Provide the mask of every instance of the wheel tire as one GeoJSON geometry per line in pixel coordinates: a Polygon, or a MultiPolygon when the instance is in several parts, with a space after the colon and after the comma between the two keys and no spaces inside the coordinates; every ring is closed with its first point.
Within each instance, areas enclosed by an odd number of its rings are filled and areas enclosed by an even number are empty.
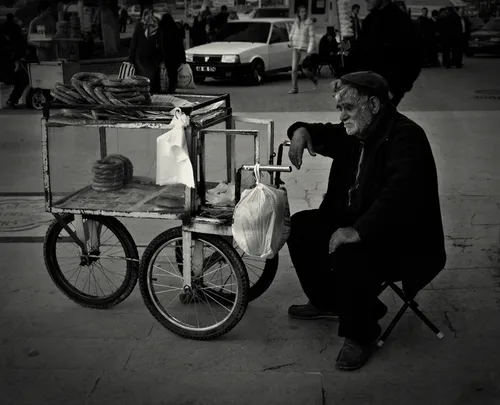
{"type": "Polygon", "coordinates": [[[28,92],[27,103],[28,107],[32,108],[36,110],[41,110],[43,109],[43,105],[48,101],[46,95],[43,90],[39,89],[32,89],[28,92]]]}
{"type": "MultiPolygon", "coordinates": [[[[64,277],[59,266],[55,252],[58,237],[63,229],[60,223],[56,219],[50,224],[45,237],[43,249],[44,251],[44,259],[47,270],[52,280],[62,293],[72,300],[84,307],[99,309],[107,309],[115,306],[127,298],[132,292],[137,284],[138,276],[138,261],[139,257],[136,245],[132,237],[123,224],[116,219],[111,217],[95,216],[89,216],[84,215],[84,219],[91,219],[104,225],[117,237],[123,248],[127,258],[134,260],[127,260],[127,271],[123,282],[119,288],[112,294],[104,298],[92,298],[83,293],[70,284],[64,277]]],[[[68,224],[74,220],[74,215],[70,214],[66,214],[61,217],[68,224]]]]}
{"type": "Polygon", "coordinates": [[[261,84],[264,78],[265,70],[263,62],[260,60],[255,60],[251,65],[247,80],[248,85],[255,86],[257,86],[261,84]]]}
{"type": "Polygon", "coordinates": [[[192,233],[193,239],[205,240],[218,249],[224,254],[233,267],[239,291],[235,304],[237,306],[227,320],[220,325],[212,329],[207,330],[195,331],[185,329],[173,323],[159,311],[150,292],[149,283],[150,278],[149,271],[152,262],[156,257],[158,253],[167,243],[173,239],[177,239],[182,237],[182,230],[179,226],[168,230],[157,236],[147,247],[141,259],[139,273],[139,283],[141,294],[146,306],[155,319],[172,332],[182,337],[195,340],[209,340],[214,339],[227,333],[235,327],[242,318],[246,310],[248,303],[248,298],[249,282],[245,267],[241,259],[231,244],[222,237],[218,236],[192,233]]]}
{"type": "Polygon", "coordinates": [[[201,84],[205,82],[206,78],[206,77],[195,76],[194,79],[195,84],[201,84]]]}
{"type": "MultiPolygon", "coordinates": [[[[266,260],[264,269],[263,269],[261,277],[253,284],[250,285],[249,292],[249,302],[255,300],[264,294],[269,288],[273,282],[275,278],[278,269],[279,261],[279,255],[277,254],[274,258],[266,260]]],[[[244,257],[243,260],[244,263],[244,257]]]]}

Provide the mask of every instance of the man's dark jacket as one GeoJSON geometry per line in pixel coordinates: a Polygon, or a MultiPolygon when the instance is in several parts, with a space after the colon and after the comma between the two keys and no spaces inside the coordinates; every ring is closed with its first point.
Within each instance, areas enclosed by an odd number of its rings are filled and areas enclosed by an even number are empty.
{"type": "Polygon", "coordinates": [[[427,284],[444,268],[446,257],[443,227],[440,207],[436,166],[430,145],[423,129],[411,120],[399,113],[391,106],[375,118],[369,129],[370,135],[364,143],[365,153],[360,171],[357,208],[348,208],[348,190],[353,186],[363,143],[358,139],[347,134],[342,124],[297,122],[288,129],[288,137],[292,137],[295,130],[301,127],[306,128],[311,137],[315,152],[333,159],[326,195],[320,207],[325,219],[339,227],[354,226],[364,244],[386,253],[401,263],[402,280],[406,291],[410,294],[415,294],[427,284]]]}
{"type": "Polygon", "coordinates": [[[397,5],[391,3],[382,9],[370,12],[364,20],[362,29],[358,40],[354,43],[349,55],[349,70],[354,71],[370,70],[383,76],[388,82],[391,92],[398,96],[410,91],[421,70],[422,43],[418,31],[408,15],[401,10],[397,5]]]}

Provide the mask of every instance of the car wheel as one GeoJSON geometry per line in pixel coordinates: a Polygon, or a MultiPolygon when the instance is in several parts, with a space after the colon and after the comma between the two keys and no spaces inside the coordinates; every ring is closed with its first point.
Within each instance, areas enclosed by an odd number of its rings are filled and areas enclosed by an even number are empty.
{"type": "Polygon", "coordinates": [[[255,60],[251,65],[247,80],[248,84],[256,86],[261,84],[262,80],[264,79],[265,71],[264,65],[262,61],[260,60],[255,60]]]}

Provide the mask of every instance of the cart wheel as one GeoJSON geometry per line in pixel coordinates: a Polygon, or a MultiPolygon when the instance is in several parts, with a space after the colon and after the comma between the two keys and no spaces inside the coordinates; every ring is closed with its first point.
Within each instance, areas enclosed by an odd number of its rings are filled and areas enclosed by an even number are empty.
{"type": "MultiPolygon", "coordinates": [[[[248,302],[252,301],[258,298],[268,290],[275,278],[279,263],[279,255],[267,260],[256,257],[248,256],[234,242],[233,246],[242,260],[245,266],[249,280],[249,295],[248,302]]],[[[183,261],[182,248],[182,240],[178,240],[175,244],[175,263],[179,274],[182,275],[182,265],[183,261]]],[[[218,252],[214,252],[213,254],[204,258],[205,266],[212,265],[219,260],[225,260],[218,252]]],[[[181,226],[177,228],[181,231],[181,226]]]]}
{"type": "MultiPolygon", "coordinates": [[[[50,225],[44,241],[44,254],[45,264],[50,276],[58,288],[72,300],[85,307],[100,309],[110,308],[121,302],[129,296],[137,283],[138,275],[138,253],[134,240],[122,223],[114,218],[98,216],[84,216],[83,221],[88,235],[86,244],[90,255],[82,256],[80,247],[66,232],[58,221],[54,220],[50,225]]],[[[75,230],[74,215],[66,214],[61,217],[74,232],[75,230]]]]}
{"type": "Polygon", "coordinates": [[[249,293],[249,301],[252,301],[258,298],[266,292],[274,281],[278,269],[279,261],[279,256],[278,254],[271,259],[262,259],[258,257],[253,257],[246,254],[235,244],[234,246],[245,265],[248,274],[250,286],[249,293]]]}
{"type": "Polygon", "coordinates": [[[43,90],[39,89],[30,89],[27,96],[27,106],[36,110],[41,110],[43,109],[43,105],[48,101],[46,93],[43,90]]]}
{"type": "Polygon", "coordinates": [[[192,234],[193,245],[192,252],[193,261],[201,264],[200,274],[196,276],[192,273],[191,285],[184,286],[183,278],[179,271],[183,264],[178,261],[182,255],[182,228],[176,227],[162,233],[151,242],[142,256],[139,274],[139,282],[142,296],[149,311],[161,324],[172,332],[189,339],[208,340],[224,335],[236,326],[243,316],[247,308],[249,283],[243,262],[233,247],[222,237],[203,234],[192,234]],[[216,260],[209,260],[215,256],[216,260]]]}

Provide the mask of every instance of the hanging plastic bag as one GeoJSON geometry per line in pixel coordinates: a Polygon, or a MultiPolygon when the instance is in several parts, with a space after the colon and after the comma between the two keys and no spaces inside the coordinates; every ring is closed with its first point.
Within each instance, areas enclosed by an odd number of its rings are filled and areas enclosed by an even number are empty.
{"type": "Polygon", "coordinates": [[[184,64],[181,64],[178,70],[178,79],[177,88],[182,89],[196,89],[196,84],[195,86],[193,74],[191,68],[187,63],[182,63],[184,64]]]}
{"type": "Polygon", "coordinates": [[[171,184],[184,184],[191,188],[195,188],[195,182],[193,168],[190,159],[186,139],[186,133],[190,135],[189,118],[178,108],[173,110],[174,117],[171,123],[172,129],[157,138],[157,157],[156,184],[161,186],[171,184]]]}
{"type": "Polygon", "coordinates": [[[267,259],[273,258],[285,244],[290,232],[290,213],[287,195],[285,188],[279,189],[260,183],[259,164],[255,165],[256,187],[243,191],[241,198],[234,211],[232,231],[235,242],[246,254],[267,259]]]}

